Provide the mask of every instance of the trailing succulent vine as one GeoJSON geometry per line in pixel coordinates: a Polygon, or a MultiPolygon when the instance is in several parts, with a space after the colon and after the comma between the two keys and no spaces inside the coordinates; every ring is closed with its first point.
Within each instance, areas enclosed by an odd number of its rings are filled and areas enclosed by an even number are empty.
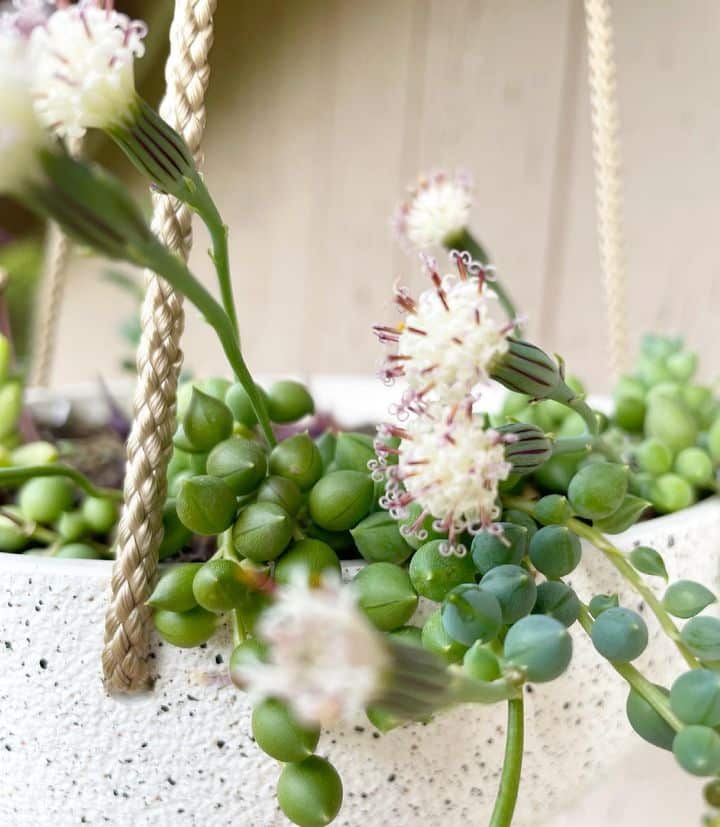
{"type": "MultiPolygon", "coordinates": [[[[621,378],[611,411],[594,410],[578,381],[566,376],[564,363],[527,340],[512,300],[468,227],[471,186],[465,176],[439,173],[421,179],[397,213],[396,227],[405,247],[421,254],[429,286],[415,298],[402,286],[394,289],[401,320],[377,326],[374,333],[389,349],[381,378],[397,387],[397,401],[375,434],[326,429],[311,433],[314,399],[301,383],[284,379],[265,390],[254,382],[241,348],[227,246],[227,229],[185,143],[134,90],[133,63],[143,52],[144,25],[91,0],[48,12],[35,3],[3,15],[0,25],[0,190],[59,223],[66,233],[99,254],[158,272],[195,306],[219,336],[233,380],[209,379],[181,387],[160,557],[172,558],[194,537],[209,537],[210,559],[167,567],[150,598],[157,633],[176,647],[199,647],[226,621],[233,627],[230,679],[253,702],[252,732],[259,748],[278,761],[277,799],[282,812],[299,827],[321,827],[332,822],[342,807],[342,780],[322,752],[321,728],[365,715],[380,732],[437,716],[456,704],[506,704],[507,746],[491,827],[509,826],[521,784],[525,686],[555,681],[571,664],[574,637],[585,636],[628,686],[628,723],[645,740],[672,753],[685,771],[708,778],[707,804],[720,805],[720,619],[701,613],[717,598],[701,582],[670,581],[662,555],[651,547],[621,548],[610,539],[646,516],[680,510],[715,491],[720,454],[720,402],[711,389],[695,381],[696,358],[678,341],[656,336],[645,339],[635,374],[621,378]],[[79,137],[89,128],[104,130],[154,187],[183,201],[204,221],[211,236],[220,302],[155,238],[126,188],[103,170],[68,156],[58,138],[79,137]],[[649,640],[647,621],[613,594],[578,594],[566,580],[580,566],[591,568],[602,556],[645,605],[677,651],[677,680],[660,687],[634,665],[649,640]],[[507,390],[500,412],[484,405],[492,382],[507,390]],[[425,251],[444,247],[450,254],[448,273],[425,251]],[[420,599],[434,605],[423,625],[413,624],[420,599]],[[365,564],[344,568],[341,561],[358,558],[365,564]]],[[[15,448],[14,425],[20,410],[17,387],[4,380],[0,392],[1,437],[9,458],[0,474],[7,495],[0,522],[1,549],[88,558],[107,555],[119,492],[97,488],[42,442],[15,448]]]]}

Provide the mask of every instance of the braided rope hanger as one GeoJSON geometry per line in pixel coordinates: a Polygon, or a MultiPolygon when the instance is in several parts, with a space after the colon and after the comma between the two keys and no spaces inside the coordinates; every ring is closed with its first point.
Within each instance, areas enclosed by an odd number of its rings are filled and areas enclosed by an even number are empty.
{"type": "MultiPolygon", "coordinates": [[[[161,277],[146,271],[147,288],[142,310],[142,334],[137,355],[138,379],[134,402],[134,417],[127,447],[127,464],[124,486],[125,502],[118,529],[116,552],[111,581],[111,594],[105,621],[105,643],[101,659],[106,687],[111,691],[132,691],[148,686],[147,656],[150,613],[145,604],[152,591],[157,571],[157,550],[162,538],[162,508],[166,495],[166,469],[172,449],[177,382],[183,356],[179,344],[184,325],[182,300],[161,277]]],[[[170,52],[165,70],[167,90],[159,111],[162,117],[182,135],[199,163],[199,148],[206,121],[204,100],[209,78],[208,56],[213,42],[213,17],[217,0],[176,0],[170,35],[170,52]]],[[[185,205],[165,195],[154,194],[152,230],[170,248],[187,259],[192,241],[190,212],[185,205]]]]}
{"type": "Polygon", "coordinates": [[[611,370],[616,379],[626,367],[628,350],[628,334],[625,257],[623,226],[623,197],[621,179],[621,157],[619,133],[619,110],[617,98],[616,73],[610,0],[585,0],[592,121],[594,168],[596,196],[597,227],[607,318],[611,370]]]}

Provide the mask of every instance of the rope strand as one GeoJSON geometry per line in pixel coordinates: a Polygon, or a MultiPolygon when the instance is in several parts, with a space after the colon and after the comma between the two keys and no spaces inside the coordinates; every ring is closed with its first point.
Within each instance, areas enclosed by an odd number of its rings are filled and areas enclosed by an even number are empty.
{"type": "MultiPolygon", "coordinates": [[[[127,447],[127,463],[124,487],[125,503],[120,521],[111,584],[111,596],[105,620],[105,644],[102,657],[104,680],[109,691],[132,691],[148,686],[147,656],[150,615],[146,602],[152,592],[157,572],[157,550],[162,538],[162,509],[166,496],[166,469],[172,449],[177,382],[183,356],[179,344],[184,325],[182,300],[161,277],[146,271],[147,289],[142,309],[142,335],[137,354],[138,378],[134,403],[134,419],[127,447]]],[[[210,71],[207,60],[213,42],[212,23],[217,0],[177,0],[170,32],[170,54],[165,68],[167,90],[159,111],[162,117],[182,134],[197,161],[206,119],[204,102],[210,71]]],[[[191,214],[186,206],[169,197],[155,193],[152,229],[164,244],[187,259],[192,241],[191,214]]]]}
{"type": "Polygon", "coordinates": [[[623,228],[623,201],[621,179],[621,157],[619,133],[619,117],[610,0],[585,0],[588,47],[589,76],[591,99],[594,165],[599,246],[607,312],[611,369],[616,379],[626,366],[628,349],[628,335],[625,256],[623,228]]]}

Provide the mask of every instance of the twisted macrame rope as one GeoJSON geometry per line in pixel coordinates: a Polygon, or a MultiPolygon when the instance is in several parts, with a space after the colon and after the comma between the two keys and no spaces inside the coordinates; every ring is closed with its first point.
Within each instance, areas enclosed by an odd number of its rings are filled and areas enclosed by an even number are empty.
{"type": "MultiPolygon", "coordinates": [[[[177,381],[182,359],[179,343],[184,324],[182,300],[163,279],[147,271],[147,290],[142,309],[142,334],[137,356],[138,375],[133,425],[128,441],[124,507],[120,520],[111,585],[111,597],[105,620],[105,644],[102,659],[106,688],[116,691],[132,691],[148,685],[147,665],[149,612],[145,604],[153,588],[157,567],[157,550],[162,538],[162,508],[166,494],[166,468],[172,448],[177,381]]],[[[170,35],[170,53],[166,67],[167,90],[159,114],[182,134],[199,162],[199,148],[206,121],[204,99],[209,77],[208,55],[213,42],[212,22],[217,0],[177,0],[170,35]]],[[[187,258],[191,244],[191,214],[184,205],[164,195],[154,195],[153,230],[166,245],[187,258]]]]}
{"type": "MultiPolygon", "coordinates": [[[[46,256],[43,277],[41,282],[37,313],[33,323],[32,365],[29,380],[32,386],[46,386],[49,382],[61,304],[66,280],[67,268],[72,246],[69,240],[55,223],[51,222],[48,228],[48,236],[46,244],[46,256]]],[[[68,143],[68,150],[75,156],[80,155],[82,140],[74,139],[68,143]]]]}
{"type": "Polygon", "coordinates": [[[626,364],[628,348],[628,336],[625,257],[623,229],[623,201],[621,179],[621,157],[619,135],[619,117],[610,0],[585,0],[592,116],[594,162],[599,245],[606,303],[611,368],[616,378],[622,372],[626,364]]]}

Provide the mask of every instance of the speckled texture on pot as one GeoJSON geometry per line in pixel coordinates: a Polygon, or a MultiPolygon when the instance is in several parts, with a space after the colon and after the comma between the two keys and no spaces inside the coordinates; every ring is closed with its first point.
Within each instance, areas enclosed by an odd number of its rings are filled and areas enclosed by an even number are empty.
{"type": "MultiPolygon", "coordinates": [[[[156,643],[153,655],[157,680],[154,693],[128,699],[107,698],[100,681],[100,655],[109,564],[95,561],[62,561],[0,554],[0,754],[4,755],[0,777],[0,824],[21,827],[112,824],[277,827],[288,824],[277,810],[273,793],[279,767],[256,748],[249,734],[249,712],[242,695],[225,681],[229,641],[222,631],[205,648],[187,651],[156,643]]],[[[495,794],[503,750],[504,708],[462,707],[425,726],[415,724],[381,737],[367,721],[323,735],[319,749],[337,765],[345,782],[345,805],[336,823],[348,827],[419,827],[442,823],[444,827],[486,824],[495,794]]],[[[552,684],[528,688],[527,753],[516,826],[538,825],[559,806],[578,796],[590,781],[629,750],[635,737],[622,714],[627,690],[609,665],[600,659],[576,627],[574,661],[568,673],[552,684]]],[[[617,540],[624,550],[639,542],[653,545],[664,554],[671,574],[715,583],[715,551],[720,545],[720,501],[712,499],[679,514],[641,524],[617,540]]],[[[598,552],[584,546],[584,560],[571,580],[583,597],[618,589],[619,579],[598,552]]],[[[641,664],[655,681],[668,683],[683,667],[650,618],[653,641],[641,664]]],[[[622,602],[647,614],[637,597],[622,589],[622,602]]]]}

